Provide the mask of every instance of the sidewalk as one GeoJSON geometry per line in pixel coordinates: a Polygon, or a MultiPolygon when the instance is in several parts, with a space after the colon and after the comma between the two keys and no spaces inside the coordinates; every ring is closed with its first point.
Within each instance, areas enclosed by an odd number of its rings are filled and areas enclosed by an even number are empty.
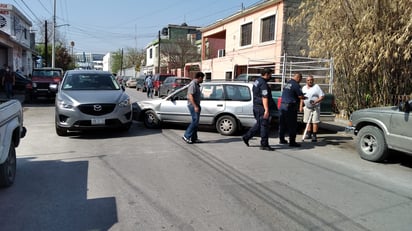
{"type": "MultiPolygon", "coordinates": [[[[25,100],[25,96],[24,93],[15,93],[14,97],[13,98],[13,99],[17,99],[18,100],[23,104],[25,100]]],[[[6,101],[7,99],[6,95],[4,91],[0,91],[0,99],[6,101]]]]}

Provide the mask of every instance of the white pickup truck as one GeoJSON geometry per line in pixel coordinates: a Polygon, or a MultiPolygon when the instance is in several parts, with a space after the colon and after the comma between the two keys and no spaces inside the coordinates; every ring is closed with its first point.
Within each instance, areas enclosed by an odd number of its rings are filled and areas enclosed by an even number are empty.
{"type": "Polygon", "coordinates": [[[26,133],[26,129],[23,125],[23,112],[21,102],[13,99],[8,101],[0,100],[0,187],[6,187],[11,186],[14,182],[15,177],[16,173],[16,153],[15,148],[20,144],[20,139],[24,137],[26,133]]]}

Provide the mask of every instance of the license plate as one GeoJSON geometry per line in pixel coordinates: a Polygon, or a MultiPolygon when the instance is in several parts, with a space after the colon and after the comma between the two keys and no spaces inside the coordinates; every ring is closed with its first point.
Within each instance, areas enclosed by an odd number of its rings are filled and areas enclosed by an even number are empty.
{"type": "Polygon", "coordinates": [[[103,118],[92,118],[91,120],[91,124],[94,125],[104,125],[105,123],[105,119],[103,118]]]}

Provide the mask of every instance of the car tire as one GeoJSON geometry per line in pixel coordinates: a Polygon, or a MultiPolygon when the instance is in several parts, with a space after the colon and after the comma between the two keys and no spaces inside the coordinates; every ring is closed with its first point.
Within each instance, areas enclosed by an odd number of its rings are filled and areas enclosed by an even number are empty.
{"type": "Polygon", "coordinates": [[[61,127],[56,124],[55,129],[56,127],[55,131],[56,129],[56,134],[59,136],[67,136],[68,134],[68,129],[66,128],[61,127]]]}
{"type": "Polygon", "coordinates": [[[160,121],[157,116],[155,112],[153,110],[149,110],[145,112],[144,117],[144,125],[148,128],[153,128],[151,129],[159,128],[160,126],[160,121]]]}
{"type": "Polygon", "coordinates": [[[235,134],[237,130],[237,123],[236,119],[232,116],[228,115],[223,115],[225,116],[222,116],[217,119],[216,126],[217,131],[222,135],[230,136],[231,135],[235,134]]]}
{"type": "Polygon", "coordinates": [[[357,137],[357,150],[361,158],[369,161],[378,162],[382,161],[387,158],[388,153],[388,149],[386,141],[382,130],[377,127],[373,126],[366,126],[359,130],[357,137]]]}
{"type": "Polygon", "coordinates": [[[0,187],[7,187],[11,186],[14,182],[16,173],[16,155],[15,148],[13,142],[11,142],[10,145],[7,159],[4,163],[0,165],[0,187]]]}

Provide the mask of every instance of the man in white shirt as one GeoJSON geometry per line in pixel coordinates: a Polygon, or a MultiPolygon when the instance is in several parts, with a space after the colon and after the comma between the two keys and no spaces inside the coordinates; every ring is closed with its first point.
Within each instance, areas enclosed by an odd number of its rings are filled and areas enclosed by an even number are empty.
{"type": "Polygon", "coordinates": [[[320,87],[320,86],[314,83],[314,77],[310,74],[306,79],[306,85],[302,88],[302,92],[303,92],[306,98],[305,100],[301,100],[301,104],[303,104],[303,109],[304,113],[303,122],[305,123],[309,123],[305,139],[312,139],[312,142],[317,142],[318,125],[320,121],[320,104],[324,97],[324,93],[320,87]],[[312,116],[309,115],[312,113],[312,116]]]}

